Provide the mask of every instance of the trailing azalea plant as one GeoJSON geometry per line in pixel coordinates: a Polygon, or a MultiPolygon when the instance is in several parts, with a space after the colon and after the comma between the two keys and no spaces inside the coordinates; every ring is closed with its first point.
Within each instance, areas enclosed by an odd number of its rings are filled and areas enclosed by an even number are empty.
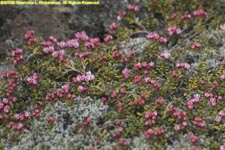
{"type": "MultiPolygon", "coordinates": [[[[77,97],[84,98],[88,96],[101,100],[102,105],[108,105],[107,110],[101,117],[101,122],[90,117],[84,118],[80,122],[83,134],[95,136],[97,144],[89,149],[100,149],[104,144],[103,140],[117,143],[114,149],[130,149],[129,145],[132,145],[132,138],[144,135],[146,142],[156,149],[165,149],[166,143],[172,143],[181,135],[188,134],[192,150],[203,149],[225,149],[225,98],[225,62],[224,57],[212,67],[208,67],[207,60],[211,59],[211,52],[213,48],[219,56],[221,52],[210,44],[208,36],[210,30],[216,30],[221,40],[225,41],[225,23],[220,13],[215,14],[215,8],[220,6],[219,0],[212,4],[208,0],[198,1],[194,0],[190,2],[173,0],[169,1],[152,0],[143,3],[143,5],[129,4],[126,9],[119,12],[117,18],[109,26],[109,32],[101,40],[97,37],[89,37],[85,31],[75,33],[73,38],[63,41],[51,36],[47,40],[35,35],[35,31],[31,30],[24,35],[25,42],[24,47],[12,50],[8,59],[14,66],[14,70],[4,71],[1,74],[0,103],[0,124],[4,131],[0,136],[7,142],[18,140],[20,135],[28,133],[32,121],[41,118],[40,113],[47,103],[53,104],[57,101],[66,101],[69,106],[76,105],[77,97]],[[127,46],[126,50],[122,48],[134,38],[141,38],[148,42],[146,46],[140,50],[141,45],[127,46]],[[207,142],[200,140],[203,136],[207,142]],[[217,19],[216,23],[211,19],[217,19]]],[[[55,118],[51,116],[46,119],[50,126],[54,126],[55,118]]]]}

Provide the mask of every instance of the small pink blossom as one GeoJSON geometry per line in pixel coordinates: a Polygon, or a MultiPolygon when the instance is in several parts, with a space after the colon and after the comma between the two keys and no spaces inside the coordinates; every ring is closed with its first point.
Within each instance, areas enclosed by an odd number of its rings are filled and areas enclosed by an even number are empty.
{"type": "Polygon", "coordinates": [[[124,76],[125,79],[128,79],[130,76],[130,72],[126,67],[122,72],[124,76]]]}
{"type": "Polygon", "coordinates": [[[4,106],[4,105],[1,101],[0,104],[0,111],[4,106]]]}
{"type": "Polygon", "coordinates": [[[221,122],[222,118],[221,116],[216,116],[215,120],[217,123],[221,122]]]}
{"type": "Polygon", "coordinates": [[[216,99],[214,98],[210,98],[211,105],[214,107],[216,106],[216,99]]]}
{"type": "Polygon", "coordinates": [[[155,32],[151,32],[147,34],[146,37],[147,39],[158,40],[160,37],[161,36],[157,33],[155,32]]]}
{"type": "Polygon", "coordinates": [[[8,113],[10,109],[9,105],[5,105],[7,106],[4,106],[4,112],[7,113],[8,113]]]}
{"type": "Polygon", "coordinates": [[[200,42],[196,42],[192,44],[191,47],[193,49],[200,49],[201,47],[201,43],[200,42]]]}
{"type": "Polygon", "coordinates": [[[221,75],[220,78],[223,80],[225,80],[225,75],[221,75]]]}
{"type": "Polygon", "coordinates": [[[87,88],[81,85],[80,84],[77,88],[78,91],[81,92],[81,93],[86,91],[87,89],[87,88]]]}
{"type": "Polygon", "coordinates": [[[110,30],[116,30],[118,27],[116,23],[114,21],[109,27],[110,30]]]}
{"type": "Polygon", "coordinates": [[[167,28],[167,33],[170,37],[171,36],[175,34],[178,35],[182,32],[180,28],[178,28],[175,26],[171,26],[167,28]]]}
{"type": "Polygon", "coordinates": [[[67,47],[67,43],[63,41],[59,41],[61,42],[57,42],[57,46],[60,46],[58,47],[63,48],[67,47]]]}
{"type": "Polygon", "coordinates": [[[78,43],[77,39],[72,39],[68,41],[67,41],[66,45],[71,48],[78,48],[79,46],[79,41],[78,43]]]}
{"type": "Polygon", "coordinates": [[[120,90],[121,95],[122,94],[126,94],[126,88],[125,87],[121,87],[120,90]]]}
{"type": "Polygon", "coordinates": [[[120,113],[123,109],[123,103],[119,102],[117,105],[117,108],[120,113]]]}
{"type": "Polygon", "coordinates": [[[92,118],[88,117],[82,124],[85,126],[87,126],[92,122],[92,118]]]}
{"type": "Polygon", "coordinates": [[[116,91],[113,91],[111,94],[112,99],[113,98],[117,98],[117,94],[116,91]]]}
{"type": "Polygon", "coordinates": [[[120,20],[126,15],[126,12],[124,11],[120,11],[122,12],[119,12],[117,16],[117,20],[121,21],[120,20]]]}
{"type": "Polygon", "coordinates": [[[162,43],[167,43],[168,39],[167,41],[167,38],[161,36],[159,39],[159,42],[162,43]]]}
{"type": "Polygon", "coordinates": [[[113,39],[112,35],[106,35],[104,38],[105,43],[106,42],[110,42],[109,41],[113,40],[113,39]]]}
{"type": "Polygon", "coordinates": [[[221,145],[219,150],[225,150],[225,146],[223,145],[221,145]]]}
{"type": "Polygon", "coordinates": [[[46,119],[49,124],[52,123],[56,122],[55,121],[55,118],[53,117],[49,117],[46,119]]]}
{"type": "Polygon", "coordinates": [[[196,143],[198,141],[198,137],[194,135],[192,135],[189,137],[191,142],[194,143],[196,143]]]}
{"type": "Polygon", "coordinates": [[[53,57],[56,58],[59,56],[59,55],[58,51],[54,51],[52,54],[53,57]]]}
{"type": "Polygon", "coordinates": [[[192,16],[191,14],[185,14],[180,17],[182,20],[189,20],[193,17],[192,16]]]}
{"type": "Polygon", "coordinates": [[[224,31],[225,31],[225,24],[221,24],[223,25],[220,25],[220,29],[224,31]]]}
{"type": "Polygon", "coordinates": [[[220,110],[218,114],[219,116],[224,117],[225,115],[224,110],[220,110]]]}
{"type": "Polygon", "coordinates": [[[139,10],[139,6],[137,5],[130,4],[127,6],[128,10],[137,12],[139,10]]]}
{"type": "Polygon", "coordinates": [[[171,13],[170,19],[173,20],[178,16],[176,15],[178,14],[174,13],[172,15],[171,13]]]}
{"type": "Polygon", "coordinates": [[[169,58],[171,55],[169,52],[165,51],[161,53],[160,56],[162,59],[169,59],[169,58]]]}
{"type": "Polygon", "coordinates": [[[104,105],[107,104],[108,100],[106,97],[102,97],[101,100],[101,101],[104,105]]]}
{"type": "Polygon", "coordinates": [[[202,9],[197,9],[199,10],[196,10],[193,12],[194,16],[200,16],[204,17],[208,16],[208,13],[202,9]]]}
{"type": "Polygon", "coordinates": [[[81,32],[77,32],[75,35],[76,38],[82,41],[86,41],[90,39],[89,38],[86,33],[87,32],[83,31],[81,32]]]}

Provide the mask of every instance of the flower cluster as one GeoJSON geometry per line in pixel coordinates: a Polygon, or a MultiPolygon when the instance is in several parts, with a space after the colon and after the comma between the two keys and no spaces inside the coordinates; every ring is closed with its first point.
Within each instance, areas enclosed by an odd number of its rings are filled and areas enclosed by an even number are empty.
{"type": "Polygon", "coordinates": [[[33,76],[27,78],[27,82],[31,85],[37,85],[38,81],[37,82],[38,76],[38,74],[36,73],[34,73],[33,76]]]}
{"type": "Polygon", "coordinates": [[[190,65],[187,63],[176,63],[176,68],[183,68],[188,70],[189,68],[190,70],[190,65]]]}
{"type": "Polygon", "coordinates": [[[168,40],[166,40],[168,39],[164,37],[159,35],[159,34],[155,32],[151,32],[147,34],[146,37],[148,39],[149,39],[162,43],[167,43],[168,40]]]}
{"type": "Polygon", "coordinates": [[[58,98],[63,98],[72,99],[76,98],[76,95],[72,93],[70,93],[70,87],[69,83],[66,83],[62,85],[60,90],[59,91],[55,91],[50,93],[51,92],[47,93],[47,95],[45,97],[45,101],[54,101],[58,98]]]}
{"type": "Polygon", "coordinates": [[[74,83],[82,82],[86,81],[84,82],[90,82],[88,81],[94,80],[95,76],[89,71],[84,74],[80,75],[80,74],[75,77],[72,78],[74,79],[72,79],[74,83]]]}
{"type": "Polygon", "coordinates": [[[182,32],[180,28],[178,28],[175,26],[171,26],[167,28],[167,34],[170,36],[174,35],[178,35],[182,33],[180,32],[182,32]]]}
{"type": "Polygon", "coordinates": [[[150,139],[151,137],[163,135],[166,131],[164,129],[160,128],[156,128],[155,130],[151,129],[149,129],[146,131],[145,132],[145,137],[146,139],[150,139]]]}
{"type": "Polygon", "coordinates": [[[137,12],[138,10],[139,12],[139,6],[137,5],[130,4],[127,6],[128,10],[137,12]]]}
{"type": "Polygon", "coordinates": [[[23,54],[23,50],[21,49],[15,49],[17,50],[13,50],[11,53],[11,56],[14,58],[13,63],[13,64],[17,64],[22,61],[24,60],[23,54]]]}
{"type": "Polygon", "coordinates": [[[195,10],[193,13],[194,16],[199,17],[207,17],[208,15],[208,13],[202,9],[198,9],[199,10],[195,10]]]}
{"type": "Polygon", "coordinates": [[[27,32],[24,36],[25,40],[27,41],[27,45],[31,45],[36,43],[38,41],[36,40],[38,39],[34,38],[34,34],[35,34],[34,30],[31,30],[27,31],[27,32]]]}
{"type": "Polygon", "coordinates": [[[195,98],[190,99],[188,102],[188,109],[193,109],[193,107],[194,103],[198,103],[200,101],[200,97],[197,93],[194,97],[195,98]]]}

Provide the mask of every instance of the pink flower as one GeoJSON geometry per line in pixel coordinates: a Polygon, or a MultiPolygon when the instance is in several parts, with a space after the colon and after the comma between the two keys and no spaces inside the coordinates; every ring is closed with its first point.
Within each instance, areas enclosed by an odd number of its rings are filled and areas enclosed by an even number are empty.
{"type": "Polygon", "coordinates": [[[113,98],[117,98],[117,94],[114,90],[111,94],[112,99],[113,98]]]}
{"type": "Polygon", "coordinates": [[[25,113],[25,117],[28,117],[26,118],[30,117],[31,113],[27,111],[25,113]]]}
{"type": "Polygon", "coordinates": [[[148,139],[152,136],[154,135],[154,131],[151,129],[147,129],[149,130],[145,131],[145,138],[148,139]]]}
{"type": "Polygon", "coordinates": [[[154,67],[154,62],[150,62],[149,65],[151,68],[154,67]]]}
{"type": "Polygon", "coordinates": [[[117,108],[119,112],[123,110],[123,103],[119,102],[117,105],[117,108]]]}
{"type": "Polygon", "coordinates": [[[193,49],[200,49],[201,47],[201,43],[197,42],[196,42],[192,44],[191,47],[193,49]]]}
{"type": "Polygon", "coordinates": [[[87,32],[83,31],[81,32],[77,32],[75,35],[76,38],[80,40],[85,41],[89,40],[89,38],[86,33],[87,32]]]}
{"type": "Polygon", "coordinates": [[[79,43],[76,39],[72,39],[68,41],[67,41],[66,45],[71,48],[78,48],[79,47],[79,43]]]}
{"type": "Polygon", "coordinates": [[[87,72],[86,72],[84,77],[86,82],[93,80],[94,80],[95,76],[89,71],[87,72]]]}
{"type": "Polygon", "coordinates": [[[130,4],[127,6],[128,10],[137,12],[139,10],[139,6],[138,5],[134,5],[130,4]]]}
{"type": "Polygon", "coordinates": [[[106,35],[104,38],[105,43],[106,42],[110,42],[109,41],[113,40],[113,37],[110,35],[106,35]]]}
{"type": "Polygon", "coordinates": [[[220,25],[220,29],[224,31],[225,29],[225,24],[221,24],[223,25],[220,25]]]}
{"type": "Polygon", "coordinates": [[[49,124],[52,123],[56,122],[55,121],[55,118],[53,117],[49,117],[46,119],[49,124]]]}
{"type": "Polygon", "coordinates": [[[126,14],[126,12],[124,11],[120,11],[122,12],[119,12],[117,16],[117,20],[121,20],[126,14]]]}
{"type": "Polygon", "coordinates": [[[30,85],[37,85],[37,80],[38,76],[37,73],[34,73],[32,77],[28,77],[27,80],[30,85]]]}
{"type": "Polygon", "coordinates": [[[208,13],[205,11],[201,9],[197,9],[199,10],[196,10],[193,12],[194,16],[200,16],[204,17],[208,16],[208,13]]]}
{"type": "Polygon", "coordinates": [[[88,117],[82,124],[85,126],[89,125],[92,121],[92,118],[88,117]]]}
{"type": "Polygon", "coordinates": [[[168,39],[167,41],[167,38],[161,36],[159,40],[160,43],[167,43],[168,39]]]}
{"type": "Polygon", "coordinates": [[[10,109],[9,105],[5,105],[7,106],[4,106],[4,112],[7,113],[8,113],[10,109]]]}
{"type": "Polygon", "coordinates": [[[4,106],[4,105],[1,101],[0,103],[0,108],[1,110],[4,106]]]}
{"type": "Polygon", "coordinates": [[[167,33],[170,37],[171,36],[175,34],[177,34],[177,35],[181,33],[181,29],[176,27],[177,26],[170,26],[172,27],[168,27],[167,29],[167,33]]]}
{"type": "Polygon", "coordinates": [[[21,123],[18,123],[17,128],[17,130],[19,130],[23,128],[25,126],[21,123]]]}
{"type": "Polygon", "coordinates": [[[169,58],[171,55],[169,52],[165,51],[161,53],[160,56],[162,59],[169,59],[169,58]]]}
{"type": "Polygon", "coordinates": [[[77,89],[80,93],[81,91],[81,93],[86,91],[88,89],[84,87],[85,86],[79,85],[77,89]]]}
{"type": "Polygon", "coordinates": [[[223,145],[221,145],[220,148],[220,150],[225,150],[225,146],[223,145]]]}
{"type": "Polygon", "coordinates": [[[125,87],[121,87],[120,90],[121,95],[122,94],[126,94],[126,88],[125,87]]]}
{"type": "Polygon", "coordinates": [[[170,19],[173,20],[178,16],[176,15],[178,14],[174,13],[172,15],[171,13],[170,19]]]}
{"type": "Polygon", "coordinates": [[[67,45],[67,43],[63,41],[59,41],[61,42],[57,42],[57,46],[59,46],[61,48],[65,48],[67,45]]]}
{"type": "Polygon", "coordinates": [[[101,102],[105,105],[108,101],[106,97],[102,97],[101,100],[101,102]]]}
{"type": "Polygon", "coordinates": [[[193,124],[199,127],[204,127],[205,125],[203,121],[202,122],[202,118],[198,117],[195,117],[193,124]]]}
{"type": "Polygon", "coordinates": [[[47,54],[53,52],[55,50],[53,46],[48,46],[50,47],[45,47],[43,51],[45,51],[43,52],[47,54]]]}
{"type": "Polygon", "coordinates": [[[180,17],[182,20],[188,20],[192,18],[191,14],[185,14],[180,17]]]}
{"type": "Polygon", "coordinates": [[[116,23],[114,21],[109,27],[110,30],[116,30],[118,27],[116,23]]]}
{"type": "Polygon", "coordinates": [[[125,139],[121,138],[119,140],[119,144],[123,146],[129,145],[128,144],[128,143],[125,139]]]}
{"type": "Polygon", "coordinates": [[[125,79],[128,79],[130,75],[130,72],[126,67],[122,72],[124,76],[125,79]]]}
{"type": "Polygon", "coordinates": [[[220,78],[223,80],[225,80],[225,75],[221,75],[220,78]]]}
{"type": "Polygon", "coordinates": [[[224,117],[225,115],[224,110],[220,110],[218,114],[219,116],[224,117]]]}
{"type": "Polygon", "coordinates": [[[215,120],[217,123],[221,122],[222,118],[221,116],[216,116],[215,120]]]}
{"type": "Polygon", "coordinates": [[[216,107],[216,99],[214,98],[210,98],[211,105],[214,107],[215,105],[216,107]]]}
{"type": "Polygon", "coordinates": [[[60,56],[64,56],[65,55],[65,51],[62,49],[63,50],[59,50],[58,53],[60,56]]]}
{"type": "Polygon", "coordinates": [[[198,137],[194,135],[192,135],[189,137],[192,143],[196,143],[198,141],[198,137]]]}
{"type": "Polygon", "coordinates": [[[70,89],[70,87],[69,83],[65,83],[64,86],[63,84],[61,88],[63,89],[65,93],[68,93],[70,89]]]}
{"type": "Polygon", "coordinates": [[[8,104],[9,100],[6,98],[2,98],[2,101],[4,104],[8,104]]]}
{"type": "Polygon", "coordinates": [[[216,98],[219,98],[217,99],[221,101],[223,97],[220,95],[216,98]]]}
{"type": "Polygon", "coordinates": [[[56,58],[59,56],[59,55],[58,51],[54,51],[52,54],[53,57],[56,58]]]}
{"type": "Polygon", "coordinates": [[[155,32],[151,32],[147,34],[146,37],[147,39],[158,40],[160,37],[161,36],[157,33],[155,32]]]}
{"type": "Polygon", "coordinates": [[[161,98],[160,98],[156,100],[156,104],[160,106],[165,104],[165,100],[161,98]]]}
{"type": "Polygon", "coordinates": [[[180,125],[179,124],[175,124],[174,127],[175,130],[178,131],[181,129],[180,125]]]}

